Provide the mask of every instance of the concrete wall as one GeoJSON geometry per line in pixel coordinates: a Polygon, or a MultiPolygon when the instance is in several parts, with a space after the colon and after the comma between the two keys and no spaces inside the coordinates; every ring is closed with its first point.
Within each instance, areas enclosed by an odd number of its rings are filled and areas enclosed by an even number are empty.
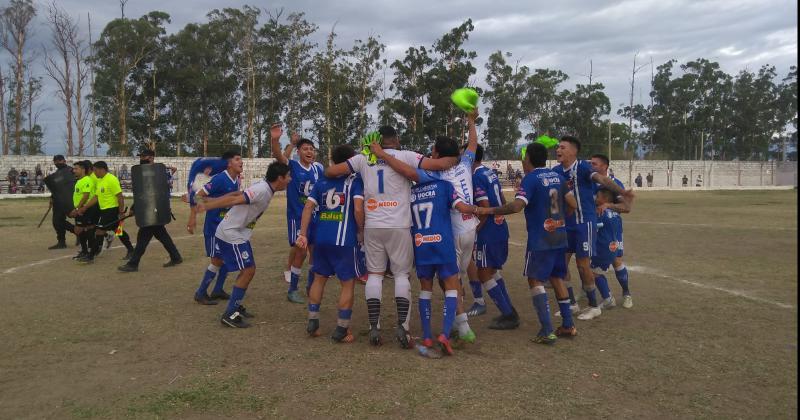
{"type": "MultiPolygon", "coordinates": [[[[614,174],[627,186],[634,186],[634,178],[641,172],[643,179],[651,172],[654,178],[653,188],[682,188],[681,181],[684,174],[689,177],[689,186],[693,188],[699,174],[702,180],[701,188],[797,186],[797,162],[683,161],[636,160],[638,161],[612,161],[611,168],[614,174]]],[[[39,164],[46,175],[54,170],[51,156],[0,156],[0,179],[5,180],[9,169],[13,166],[19,171],[24,168],[29,172],[29,177],[33,179],[35,166],[39,164]]],[[[173,192],[184,192],[188,171],[196,157],[157,157],[156,161],[177,168],[173,185],[173,192]]],[[[256,158],[244,160],[244,185],[248,186],[255,180],[262,179],[272,158],[256,158]]],[[[110,171],[118,175],[123,164],[129,168],[138,163],[138,158],[104,157],[98,158],[88,157],[84,158],[72,157],[67,159],[68,163],[83,159],[107,161],[110,171]]],[[[517,161],[487,161],[483,163],[490,167],[494,166],[504,173],[502,178],[506,180],[507,164],[511,164],[514,170],[521,169],[521,163],[517,161]]],[[[4,181],[2,194],[8,193],[4,181]]],[[[556,165],[556,161],[549,161],[550,166],[556,165]]]]}

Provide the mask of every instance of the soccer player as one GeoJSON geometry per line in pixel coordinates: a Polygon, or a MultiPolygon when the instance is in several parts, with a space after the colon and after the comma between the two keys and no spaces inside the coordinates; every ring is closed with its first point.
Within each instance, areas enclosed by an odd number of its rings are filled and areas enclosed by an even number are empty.
{"type": "Polygon", "coordinates": [[[547,149],[541,144],[533,143],[528,145],[526,155],[534,169],[525,176],[515,196],[515,200],[500,207],[478,207],[478,215],[505,215],[519,212],[524,209],[528,235],[524,270],[523,274],[528,280],[534,306],[541,328],[532,341],[541,344],[554,344],[558,336],[573,337],[578,334],[572,320],[568,293],[562,280],[566,273],[566,260],[564,254],[567,244],[567,236],[564,211],[566,200],[572,200],[563,178],[551,169],[546,168],[547,158],[547,149]],[[562,314],[562,326],[554,331],[551,320],[545,285],[549,281],[553,288],[562,314]]]}
{"type": "Polygon", "coordinates": [[[73,204],[74,210],[70,213],[70,217],[75,217],[75,222],[74,233],[78,236],[81,250],[74,259],[80,262],[89,263],[93,263],[93,255],[89,253],[89,241],[94,242],[93,234],[94,220],[96,216],[92,210],[83,215],[78,215],[77,210],[83,206],[91,197],[94,185],[92,180],[87,174],[90,170],[90,165],[85,161],[78,161],[73,164],[73,173],[76,179],[73,195],[73,204]]]}
{"type": "MultiPolygon", "coordinates": [[[[603,300],[601,304],[603,309],[616,307],[616,302],[610,290],[605,274],[616,258],[622,241],[622,222],[619,213],[606,206],[615,202],[616,196],[610,191],[602,187],[596,193],[596,200],[598,216],[598,232],[596,246],[596,255],[592,257],[591,264],[594,274],[594,279],[603,300]]],[[[623,289],[623,294],[628,290],[623,289]]]]}
{"type": "MultiPolygon", "coordinates": [[[[577,206],[573,214],[567,218],[567,227],[568,245],[565,257],[568,265],[574,253],[581,281],[590,306],[578,315],[578,319],[589,320],[600,316],[602,312],[596,297],[596,289],[589,259],[596,253],[594,249],[597,231],[597,216],[593,194],[594,183],[598,183],[617,194],[632,200],[633,196],[632,191],[623,189],[609,178],[594,171],[588,161],[576,159],[582,145],[577,138],[570,136],[563,136],[556,150],[556,154],[559,164],[553,168],[556,173],[566,180],[566,184],[575,197],[577,206]]],[[[577,310],[577,305],[574,301],[574,293],[570,293],[570,300],[577,310]]],[[[568,291],[572,287],[568,284],[568,291]]]]}
{"type": "MultiPolygon", "coordinates": [[[[369,338],[371,345],[382,345],[379,323],[382,293],[382,282],[387,269],[387,261],[390,261],[395,283],[395,296],[398,324],[396,330],[396,338],[402,348],[412,348],[413,340],[408,332],[410,297],[410,286],[409,275],[413,261],[413,244],[410,232],[411,222],[411,209],[409,203],[411,185],[410,181],[398,173],[381,158],[372,165],[364,154],[357,154],[343,163],[332,165],[325,170],[325,175],[333,178],[355,173],[361,174],[364,184],[366,214],[364,241],[368,278],[365,289],[370,327],[369,338]]],[[[455,165],[455,159],[428,159],[413,151],[401,151],[399,138],[393,127],[385,126],[380,128],[381,142],[387,154],[413,167],[431,170],[443,170],[455,165]]]]}
{"type": "MultiPolygon", "coordinates": [[[[245,328],[251,325],[244,319],[254,316],[241,305],[246,291],[255,274],[256,267],[250,240],[257,220],[267,209],[275,192],[285,190],[291,181],[290,167],[282,162],[273,162],[268,167],[265,180],[258,181],[243,191],[236,191],[217,198],[206,198],[196,206],[198,211],[220,208],[231,208],[217,228],[214,249],[215,253],[205,275],[212,277],[224,264],[228,271],[240,271],[226,308],[221,317],[221,324],[234,328],[245,328]]],[[[272,127],[271,134],[282,133],[279,126],[277,131],[272,127]]]]}
{"type": "MultiPolygon", "coordinates": [[[[292,183],[287,189],[287,217],[288,237],[290,248],[287,267],[289,271],[283,275],[288,276],[289,285],[287,293],[287,300],[293,303],[304,304],[304,300],[297,291],[302,265],[307,253],[305,249],[295,247],[297,235],[305,202],[313,187],[322,174],[324,169],[322,165],[316,161],[316,150],[312,141],[301,137],[296,133],[294,133],[284,155],[281,151],[278,138],[271,138],[272,156],[279,162],[289,165],[292,175],[292,183]],[[289,159],[292,146],[297,148],[298,160],[289,159]]],[[[313,258],[309,258],[309,266],[307,288],[313,281],[313,258]]],[[[313,254],[313,237],[307,238],[308,248],[313,254]]],[[[271,132],[275,129],[277,125],[273,125],[271,132]]]]}
{"type": "MultiPolygon", "coordinates": [[[[622,307],[628,309],[633,307],[633,300],[629,288],[629,284],[628,271],[623,260],[623,228],[621,216],[619,219],[619,235],[616,255],[613,261],[613,265],[616,277],[622,289],[623,295],[623,300],[622,307]]],[[[616,196],[613,201],[606,201],[602,204],[598,204],[598,210],[611,209],[619,215],[625,213],[629,213],[631,209],[631,205],[627,198],[623,196],[616,196]]],[[[610,162],[608,157],[602,154],[596,154],[591,157],[591,163],[594,170],[602,175],[608,175],[609,166],[610,162]]],[[[622,188],[624,188],[623,183],[611,174],[610,178],[622,188]]],[[[595,184],[596,191],[602,187],[598,184],[595,184]]]]}
{"type": "MultiPolygon", "coordinates": [[[[124,199],[120,183],[117,177],[110,173],[106,162],[102,161],[94,162],[94,172],[98,179],[95,188],[95,196],[89,199],[88,202],[78,209],[77,214],[82,216],[95,204],[99,204],[99,213],[97,225],[95,232],[97,238],[102,239],[106,234],[106,232],[114,232],[119,225],[119,221],[125,216],[125,212],[124,199]]],[[[119,238],[127,250],[127,253],[123,260],[127,260],[131,258],[134,249],[131,243],[127,232],[123,231],[119,238]]]]}
{"type": "MultiPolygon", "coordinates": [[[[477,285],[470,279],[470,284],[474,296],[479,295],[484,287],[501,313],[500,317],[495,318],[488,328],[495,329],[512,329],[519,326],[519,317],[512,305],[500,271],[507,260],[509,232],[507,223],[502,215],[491,217],[482,215],[477,230],[477,236],[473,257],[474,263],[477,267],[477,285]]],[[[473,180],[475,200],[479,207],[500,207],[505,203],[497,175],[490,169],[482,165],[483,147],[478,144],[473,165],[473,180]]],[[[472,308],[468,312],[468,316],[479,315],[485,312],[485,304],[476,301],[472,308]]]]}
{"type": "MultiPolygon", "coordinates": [[[[217,198],[229,193],[240,191],[240,178],[244,167],[240,153],[232,151],[227,151],[220,157],[227,162],[226,170],[213,176],[190,200],[196,200],[204,197],[217,198]]],[[[216,282],[210,296],[208,292],[208,287],[214,276],[204,276],[194,295],[194,300],[198,303],[204,305],[216,305],[218,299],[226,301],[230,297],[224,290],[223,286],[228,273],[227,268],[224,264],[216,274],[216,282]]],[[[216,229],[227,213],[231,208],[220,208],[207,211],[205,217],[203,231],[206,254],[211,259],[214,254],[214,246],[216,229]]],[[[187,230],[193,235],[196,224],[196,206],[191,206],[190,216],[187,225],[187,230]]]]}
{"type": "MultiPolygon", "coordinates": [[[[342,287],[339,298],[337,326],[331,337],[334,342],[352,342],[354,338],[350,331],[355,281],[365,270],[359,253],[358,238],[363,233],[364,219],[364,209],[363,182],[356,173],[345,177],[333,178],[322,177],[315,184],[305,204],[296,243],[296,247],[303,248],[307,247],[307,232],[316,213],[316,220],[313,224],[315,243],[313,254],[315,278],[309,291],[308,318],[307,332],[312,336],[318,336],[320,307],[325,286],[329,277],[335,275],[339,278],[342,287]]],[[[356,154],[350,145],[340,145],[333,150],[331,156],[333,164],[342,163],[356,154]]]]}

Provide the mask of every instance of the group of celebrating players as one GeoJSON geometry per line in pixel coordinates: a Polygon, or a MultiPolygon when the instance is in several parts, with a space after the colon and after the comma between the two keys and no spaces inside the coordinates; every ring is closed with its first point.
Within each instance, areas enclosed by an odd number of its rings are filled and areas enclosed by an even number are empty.
{"type": "Polygon", "coordinates": [[[634,194],[608,175],[609,158],[595,154],[590,161],[576,159],[582,145],[575,137],[564,136],[556,148],[557,167],[547,168],[548,148],[536,142],[528,145],[522,161],[526,174],[513,200],[506,203],[496,174],[481,164],[484,149],[478,144],[475,110],[467,114],[468,142],[462,147],[452,138],[438,137],[429,156],[400,149],[400,140],[394,128],[385,126],[365,139],[370,149],[358,153],[348,144],[333,148],[327,169],[316,162],[315,144],[294,134],[286,150],[280,150],[281,124],[272,125],[270,131],[274,162],[269,165],[265,178],[240,192],[241,156],[233,152],[223,156],[226,168],[209,179],[211,167],[193,183],[189,200],[193,208],[187,229],[193,233],[197,212],[206,211],[204,233],[209,263],[193,299],[202,305],[213,305],[228,300],[220,322],[229,327],[244,328],[252,315],[241,304],[256,270],[250,241],[256,221],[268,207],[276,191],[286,190],[288,239],[291,247],[285,273],[288,302],[306,303],[298,291],[302,263],[307,258],[308,335],[320,336],[320,307],[327,278],[335,275],[340,281],[337,326],[330,337],[337,342],[354,341],[350,326],[356,281],[366,276],[365,293],[369,325],[369,343],[382,344],[380,318],[384,277],[392,271],[396,311],[395,338],[402,348],[419,347],[429,353],[453,355],[452,339],[472,343],[477,338],[467,320],[486,313],[484,289],[500,312],[488,328],[503,330],[518,328],[521,318],[513,306],[501,272],[509,251],[509,229],[504,216],[524,210],[528,234],[523,270],[541,328],[532,341],[552,345],[558,338],[578,335],[572,316],[589,321],[616,304],[605,274],[612,266],[623,290],[623,308],[633,307],[626,270],[622,260],[622,222],[619,214],[629,212],[634,194]],[[416,344],[410,332],[411,288],[410,273],[413,267],[420,282],[418,309],[422,333],[416,344]],[[574,255],[589,307],[580,312],[569,279],[567,266],[574,255]],[[435,277],[444,293],[443,318],[439,335],[431,330],[432,298],[435,277]],[[554,329],[545,287],[553,288],[562,324],[554,329]],[[472,307],[464,308],[464,279],[469,280],[474,300],[472,307]],[[226,274],[239,271],[230,296],[223,289],[226,274]],[[298,159],[289,158],[296,147],[298,159]],[[207,290],[216,277],[212,293],[207,290]]]}

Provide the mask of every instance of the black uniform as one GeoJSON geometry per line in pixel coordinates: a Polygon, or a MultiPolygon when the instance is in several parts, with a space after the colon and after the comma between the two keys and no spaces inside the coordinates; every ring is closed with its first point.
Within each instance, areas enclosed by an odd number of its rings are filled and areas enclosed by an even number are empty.
{"type": "MultiPolygon", "coordinates": [[[[67,220],[68,213],[67,215],[60,206],[54,205],[52,209],[52,224],[57,236],[58,245],[66,246],[66,232],[69,231],[74,233],[74,225],[67,220]]],[[[58,163],[56,172],[60,172],[64,171],[68,172],[70,177],[72,177],[72,169],[67,165],[63,163],[58,163]]]]}

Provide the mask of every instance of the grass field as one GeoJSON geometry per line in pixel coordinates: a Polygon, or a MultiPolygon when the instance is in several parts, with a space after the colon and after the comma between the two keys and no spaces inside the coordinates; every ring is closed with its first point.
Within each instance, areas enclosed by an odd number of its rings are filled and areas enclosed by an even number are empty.
{"type": "MultiPolygon", "coordinates": [[[[187,211],[181,206],[169,228],[186,262],[172,269],[160,268],[168,256],[159,243],[153,241],[137,273],[116,273],[123,251],[117,248],[103,254],[94,266],[79,266],[69,258],[76,250],[46,251],[55,239],[49,224],[35,228],[47,204],[42,200],[0,200],[0,284],[4,299],[0,310],[0,418],[327,418],[332,417],[577,418],[797,418],[797,202],[796,191],[640,192],[633,213],[625,217],[625,252],[636,306],[628,311],[619,307],[592,321],[578,321],[579,336],[547,348],[528,341],[539,328],[521,272],[523,248],[513,244],[505,273],[512,299],[524,320],[520,330],[494,331],[486,328],[496,309],[490,306],[489,315],[469,320],[479,340],[447,359],[429,360],[391,344],[373,349],[365,338],[366,312],[362,286],[357,286],[353,319],[358,341],[338,346],[323,337],[312,339],[305,335],[306,307],[287,303],[282,273],[287,249],[283,199],[276,199],[257,225],[253,245],[258,271],[246,298],[246,307],[257,315],[254,329],[228,330],[218,323],[221,307],[202,307],[192,302],[192,294],[207,263],[200,236],[189,237],[183,228],[187,211]]],[[[326,336],[335,326],[334,298],[339,286],[331,281],[322,309],[322,328],[326,336]]],[[[394,325],[393,287],[386,283],[382,325],[394,325]]],[[[519,215],[510,217],[513,243],[524,244],[524,219],[519,215]]],[[[620,291],[613,276],[609,280],[617,297],[620,291]]],[[[414,333],[419,331],[416,312],[412,322],[414,333]]]]}

